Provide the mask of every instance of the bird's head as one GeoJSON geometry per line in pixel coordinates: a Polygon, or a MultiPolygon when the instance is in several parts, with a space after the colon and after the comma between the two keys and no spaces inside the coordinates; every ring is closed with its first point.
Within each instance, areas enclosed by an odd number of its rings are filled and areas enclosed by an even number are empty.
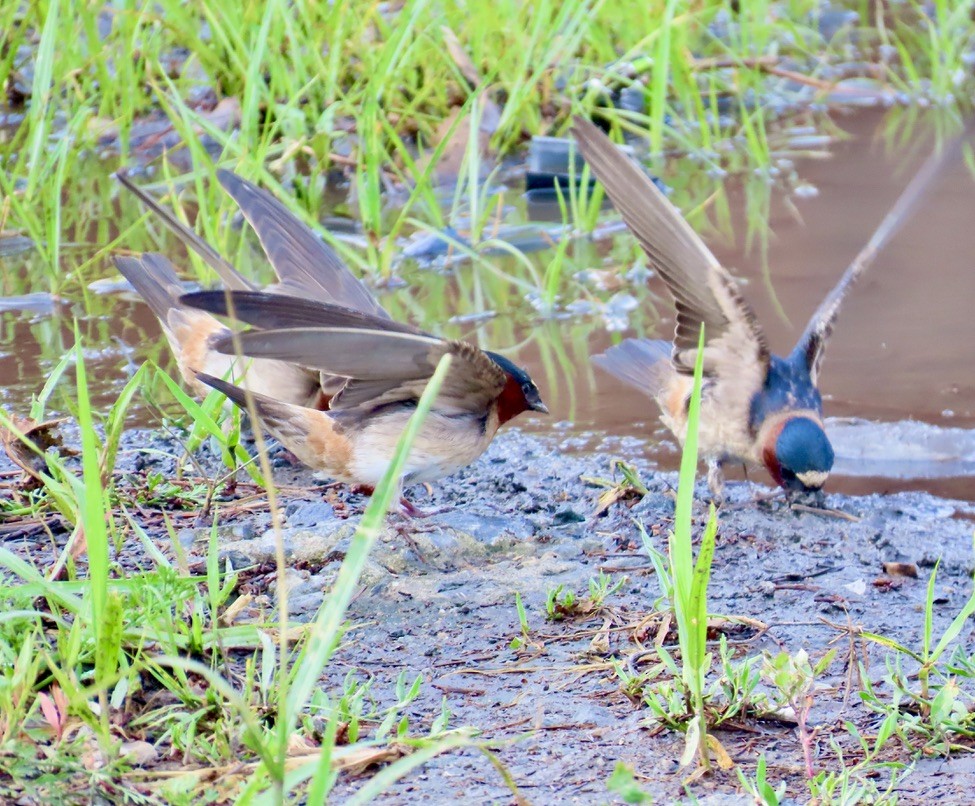
{"type": "Polygon", "coordinates": [[[765,434],[762,443],[762,460],[776,482],[790,493],[818,493],[824,485],[833,466],[834,452],[820,422],[808,416],[789,416],[775,423],[765,434]]]}
{"type": "Polygon", "coordinates": [[[494,352],[486,351],[488,356],[506,373],[508,380],[506,385],[499,397],[498,408],[499,419],[502,424],[525,411],[532,411],[547,414],[549,410],[542,400],[537,387],[527,372],[503,356],[494,352]]]}

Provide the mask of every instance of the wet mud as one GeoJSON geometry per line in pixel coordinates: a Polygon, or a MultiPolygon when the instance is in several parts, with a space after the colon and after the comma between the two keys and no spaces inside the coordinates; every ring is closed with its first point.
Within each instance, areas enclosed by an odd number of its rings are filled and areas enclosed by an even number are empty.
{"type": "MultiPolygon", "coordinates": [[[[422,692],[407,710],[414,733],[424,733],[446,703],[451,727],[474,726],[531,803],[612,801],[605,784],[617,760],[632,766],[657,802],[675,802],[684,794],[678,764],[684,737],[648,727],[649,712],[623,695],[612,661],[627,663],[650,638],[647,620],[661,594],[636,523],[641,523],[661,551],[673,519],[675,475],[653,470],[635,439],[609,453],[572,454],[562,440],[506,430],[475,465],[434,486],[432,496],[421,486],[407,492],[417,507],[445,510],[414,523],[405,536],[389,527],[377,542],[348,615],[352,629],[321,685],[340,689],[347,674],[373,682],[371,695],[379,704],[392,704],[398,675],[423,676],[422,692]],[[603,572],[628,581],[593,614],[553,622],[545,619],[546,594],[558,584],[585,597],[589,580],[603,572]],[[603,517],[593,517],[601,489],[584,479],[609,476],[612,457],[634,459],[650,492],[642,500],[614,505],[603,517]],[[521,634],[514,596],[520,593],[527,612],[530,644],[513,650],[510,641],[521,634]]],[[[731,483],[728,502],[719,512],[719,533],[710,593],[710,612],[749,620],[751,627],[727,635],[741,655],[805,649],[815,660],[835,645],[841,650],[818,692],[811,717],[821,728],[816,748],[816,769],[837,764],[829,739],[852,751],[845,720],[869,733],[880,721],[853,696],[844,704],[847,652],[864,664],[883,698],[884,651],[850,635],[848,626],[878,632],[911,647],[920,646],[926,579],[939,559],[935,616],[936,635],[960,609],[971,589],[974,506],[921,493],[858,497],[830,494],[827,504],[849,517],[793,512],[780,500],[755,504],[758,485],[731,483]],[[886,575],[884,562],[913,563],[920,578],[886,575]]],[[[297,620],[312,619],[338,570],[365,499],[322,485],[277,453],[275,475],[283,491],[290,610],[297,620]]],[[[239,590],[255,597],[240,618],[265,618],[275,609],[274,540],[266,507],[236,507],[229,501],[218,504],[222,548],[242,571],[239,590]]],[[[436,759],[392,788],[384,802],[509,802],[513,793],[480,751],[464,750],[436,759]]],[[[745,720],[738,728],[719,732],[720,741],[746,771],[765,753],[771,782],[788,781],[790,797],[805,801],[802,755],[794,725],[745,720]]],[[[899,788],[900,803],[966,803],[975,775],[963,757],[923,761],[899,788]]],[[[174,473],[178,446],[158,433],[127,433],[118,465],[133,480],[146,471],[174,473]]],[[[209,525],[194,510],[171,515],[191,564],[205,557],[209,525]]],[[[44,567],[55,551],[46,536],[6,532],[2,544],[44,567]]],[[[693,786],[701,802],[743,802],[733,775],[720,773],[693,786]]],[[[137,517],[164,552],[172,554],[159,510],[145,506],[137,517]]],[[[150,564],[132,539],[125,543],[118,561],[128,569],[150,564]]],[[[974,631],[967,625],[958,641],[969,655],[975,651],[974,631]]],[[[338,801],[358,787],[356,777],[342,778],[338,801]]],[[[697,527],[706,516],[704,485],[698,487],[697,527]]]]}

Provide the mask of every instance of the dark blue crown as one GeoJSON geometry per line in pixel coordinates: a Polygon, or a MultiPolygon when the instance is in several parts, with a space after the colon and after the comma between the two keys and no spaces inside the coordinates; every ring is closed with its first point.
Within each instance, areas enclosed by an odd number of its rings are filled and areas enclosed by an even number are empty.
{"type": "Polygon", "coordinates": [[[776,458],[783,469],[797,475],[812,472],[830,472],[834,461],[834,451],[825,433],[819,424],[807,417],[796,417],[786,422],[775,443],[776,458]]]}

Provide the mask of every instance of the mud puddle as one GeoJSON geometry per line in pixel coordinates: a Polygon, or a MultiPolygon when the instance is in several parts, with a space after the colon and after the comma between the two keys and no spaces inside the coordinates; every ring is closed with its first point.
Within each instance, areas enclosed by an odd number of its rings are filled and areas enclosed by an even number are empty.
{"type": "MultiPolygon", "coordinates": [[[[970,256],[975,253],[975,184],[959,158],[947,171],[847,301],[826,356],[822,379],[827,417],[864,421],[864,428],[835,425],[838,461],[830,489],[853,494],[919,489],[955,498],[975,499],[975,382],[971,371],[975,321],[970,312],[975,286],[970,256]],[[923,426],[942,430],[933,439],[923,426]]],[[[621,256],[631,254],[622,236],[595,242],[582,238],[569,246],[566,272],[584,272],[576,287],[577,300],[557,299],[557,316],[540,320],[538,294],[517,286],[505,272],[517,273],[507,257],[491,258],[496,273],[480,265],[402,264],[403,286],[381,291],[392,314],[440,332],[509,351],[538,381],[553,415],[526,422],[530,430],[567,437],[566,448],[620,450],[628,457],[627,437],[640,437],[629,447],[662,469],[676,469],[678,453],[669,435],[660,429],[653,403],[593,368],[588,359],[622,335],[668,336],[672,331],[669,299],[658,280],[638,273],[620,278],[621,256]]],[[[808,317],[876,226],[928,151],[931,131],[923,125],[901,129],[882,114],[870,111],[834,116],[835,136],[828,159],[804,159],[797,163],[804,193],[785,195],[756,177],[728,188],[728,204],[737,243],[704,225],[705,237],[719,258],[746,282],[746,291],[777,351],[788,351],[808,317]],[[765,194],[770,198],[768,217],[744,212],[765,194]]],[[[32,276],[31,257],[1,256],[7,291],[15,297],[0,310],[4,334],[0,356],[0,394],[8,407],[23,410],[72,341],[73,317],[79,317],[98,406],[109,407],[133,366],[147,356],[170,364],[156,322],[142,305],[116,293],[88,293],[85,300],[44,296],[11,280],[18,267],[32,276]]],[[[507,223],[529,229],[544,212],[524,198],[524,186],[516,179],[498,198],[511,208],[507,223]]],[[[89,271],[103,272],[108,284],[86,277],[100,291],[113,289],[108,259],[89,271]]],[[[132,423],[153,424],[158,419],[137,401],[132,423]]],[[[539,236],[521,231],[512,238],[527,248],[539,247],[539,236]]],[[[542,274],[552,252],[532,252],[533,263],[542,274]]],[[[60,391],[51,406],[64,412],[71,405],[60,391]]],[[[166,248],[166,244],[146,243],[142,248],[166,248]]]]}

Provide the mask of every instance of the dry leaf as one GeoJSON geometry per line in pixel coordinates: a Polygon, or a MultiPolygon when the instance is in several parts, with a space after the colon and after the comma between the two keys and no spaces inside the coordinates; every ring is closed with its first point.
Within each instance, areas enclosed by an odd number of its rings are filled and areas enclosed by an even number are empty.
{"type": "Polygon", "coordinates": [[[918,578],[918,571],[917,567],[914,563],[892,562],[883,562],[882,566],[884,573],[894,577],[903,577],[918,578]]]}
{"type": "Polygon", "coordinates": [[[149,742],[136,740],[138,741],[128,741],[121,744],[119,752],[121,757],[124,757],[131,765],[143,767],[153,763],[158,760],[158,753],[153,745],[149,742]]]}
{"type": "Polygon", "coordinates": [[[712,734],[707,734],[707,742],[709,750],[713,755],[714,759],[721,770],[729,770],[733,769],[735,765],[730,755],[717,738],[712,734]]]}
{"type": "Polygon", "coordinates": [[[15,431],[0,426],[0,440],[9,459],[24,471],[27,476],[24,483],[25,487],[33,489],[44,484],[42,472],[46,470],[46,460],[42,454],[51,448],[56,448],[61,455],[70,455],[76,452],[64,447],[56,430],[61,423],[66,422],[66,418],[38,422],[32,419],[13,416],[12,421],[15,431]],[[25,443],[25,439],[36,446],[38,453],[25,443]]]}
{"type": "Polygon", "coordinates": [[[599,630],[590,642],[589,651],[602,656],[611,654],[610,633],[610,628],[613,622],[607,619],[599,630]]]}

